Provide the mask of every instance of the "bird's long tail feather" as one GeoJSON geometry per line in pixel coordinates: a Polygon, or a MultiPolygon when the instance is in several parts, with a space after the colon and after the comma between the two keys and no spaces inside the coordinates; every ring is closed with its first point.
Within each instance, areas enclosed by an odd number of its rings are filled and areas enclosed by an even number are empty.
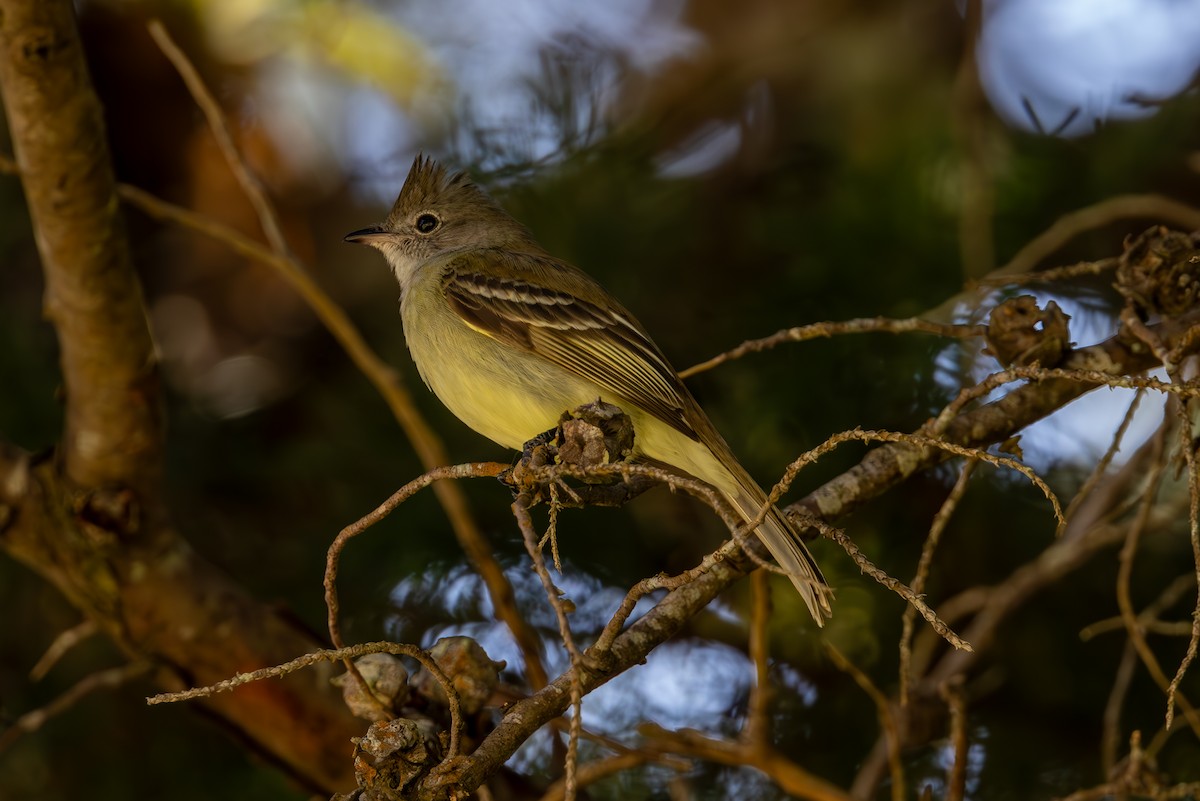
{"type": "MultiPolygon", "coordinates": [[[[777,507],[772,506],[756,533],[778,563],[784,570],[801,596],[818,625],[822,625],[831,613],[830,600],[832,593],[819,568],[795,528],[777,507]]],[[[736,493],[727,493],[727,497],[746,522],[754,519],[766,504],[767,496],[755,483],[748,486],[743,484],[736,493]]]]}

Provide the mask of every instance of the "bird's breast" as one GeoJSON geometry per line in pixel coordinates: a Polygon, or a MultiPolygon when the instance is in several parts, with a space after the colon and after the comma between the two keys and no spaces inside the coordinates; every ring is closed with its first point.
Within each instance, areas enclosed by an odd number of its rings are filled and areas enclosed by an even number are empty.
{"type": "Polygon", "coordinates": [[[452,310],[436,284],[407,288],[402,297],[401,312],[407,344],[422,379],[452,413],[475,431],[508,448],[520,450],[528,440],[554,427],[563,412],[594,400],[604,394],[597,385],[535,355],[500,342],[470,326],[452,310]]]}

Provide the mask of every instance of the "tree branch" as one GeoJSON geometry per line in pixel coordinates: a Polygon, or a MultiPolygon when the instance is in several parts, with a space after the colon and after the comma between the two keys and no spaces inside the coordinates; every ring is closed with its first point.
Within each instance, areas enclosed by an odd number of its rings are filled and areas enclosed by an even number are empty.
{"type": "Polygon", "coordinates": [[[0,4],[0,87],[16,156],[46,275],[46,313],[58,330],[66,398],[66,425],[60,454],[66,475],[78,486],[88,488],[120,483],[146,495],[155,492],[161,476],[163,433],[160,392],[156,362],[142,303],[142,291],[132,267],[121,217],[99,101],[91,86],[75,27],[73,5],[65,0],[3,0],[0,4]]]}
{"type": "MultiPolygon", "coordinates": [[[[681,630],[688,621],[722,591],[758,566],[730,539],[708,571],[672,591],[651,610],[614,638],[602,661],[592,658],[596,645],[587,650],[580,678],[585,694],[644,660],[651,650],[681,630]]],[[[990,403],[956,416],[947,427],[944,439],[964,445],[981,446],[1000,441],[1046,416],[1098,385],[1061,378],[1031,382],[990,403]]],[[[944,458],[943,453],[899,443],[881,446],[867,453],[861,462],[800,501],[803,507],[824,510],[818,516],[834,520],[903,481],[917,471],[944,458]]],[[[537,693],[510,706],[502,720],[458,769],[458,787],[476,788],[542,725],[563,713],[571,700],[571,675],[563,674],[537,693]]],[[[1067,369],[1092,370],[1114,375],[1139,372],[1155,365],[1153,356],[1120,335],[1095,345],[1072,351],[1062,366],[1067,369]]],[[[1151,327],[1168,347],[1183,342],[1196,349],[1189,329],[1200,323],[1200,309],[1151,327]]],[[[418,796],[424,799],[445,799],[446,787],[425,783],[418,796]]],[[[748,541],[742,545],[752,549],[756,544],[748,541]]]]}
{"type": "MultiPolygon", "coordinates": [[[[0,443],[0,546],[52,583],[132,657],[153,663],[155,679],[168,690],[213,681],[318,649],[321,645],[251,597],[213,566],[197,556],[172,527],[162,493],[163,429],[158,375],[141,292],[128,253],[99,104],[88,78],[70,0],[0,0],[0,87],[47,281],[47,313],[59,336],[67,406],[64,437],[55,459],[37,462],[21,450],[0,443]]],[[[353,785],[351,768],[344,756],[349,738],[361,730],[328,683],[329,671],[317,671],[207,701],[207,708],[305,786],[325,793],[353,785]]]]}
{"type": "MultiPolygon", "coordinates": [[[[1095,388],[1099,384],[1063,378],[1053,378],[1024,384],[997,400],[955,417],[945,429],[943,437],[946,441],[966,446],[980,446],[1003,441],[1030,424],[1047,416],[1076,398],[1095,388]]],[[[896,443],[873,449],[858,464],[814,491],[794,505],[829,520],[852,512],[863,504],[911,476],[947,458],[945,454],[903,443],[896,443]]],[[[1152,352],[1128,336],[1118,335],[1097,344],[1070,351],[1060,367],[1066,370],[1090,371],[1115,376],[1135,374],[1159,365],[1152,352]]],[[[1193,352],[1196,346],[1188,332],[1200,323],[1200,308],[1151,327],[1171,347],[1186,341],[1193,352]]]]}

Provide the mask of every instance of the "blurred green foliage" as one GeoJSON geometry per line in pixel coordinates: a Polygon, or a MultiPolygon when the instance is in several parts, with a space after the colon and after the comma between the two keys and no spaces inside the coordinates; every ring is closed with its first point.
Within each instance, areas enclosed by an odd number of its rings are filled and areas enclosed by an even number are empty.
{"type": "MultiPolygon", "coordinates": [[[[954,81],[963,35],[953,9],[861,2],[813,16],[803,50],[743,53],[711,4],[695,3],[690,20],[723,56],[746,65],[717,79],[681,61],[656,74],[627,72],[615,91],[642,97],[572,149],[532,164],[519,152],[478,153],[463,145],[471,117],[423,135],[426,151],[466,166],[486,162],[476,174],[552,251],[593,273],[634,311],[680,368],[781,328],[822,320],[919,314],[956,294],[963,285],[959,222],[965,153],[956,130],[954,81]],[[739,151],[705,172],[669,177],[657,157],[729,110],[723,104],[761,83],[775,108],[739,151]]],[[[320,575],[331,538],[422,469],[378,395],[279,281],[220,247],[131,215],[129,226],[152,312],[166,298],[188,298],[204,310],[199,327],[178,329],[167,362],[170,491],[179,522],[194,546],[259,596],[282,604],[316,632],[324,628],[320,575]],[[249,352],[273,366],[280,389],[245,414],[225,415],[198,389],[222,360],[249,352]],[[199,361],[179,357],[183,345],[207,350],[199,361]]],[[[384,205],[366,200],[352,168],[286,161],[255,111],[265,84],[290,67],[276,56],[237,61],[214,40],[208,8],[89,2],[81,5],[97,83],[121,116],[108,122],[121,177],[251,231],[255,228],[180,87],[144,38],[145,13],[164,13],[244,130],[244,144],[276,193],[292,242],[382,355],[397,367],[455,460],[509,460],[511,455],[467,431],[424,390],[404,351],[393,283],[380,259],[340,244],[341,234],[383,217],[384,205]],[[118,102],[139,89],[138,74],[159,88],[152,101],[118,102]]],[[[1078,630],[1114,614],[1115,555],[1107,553],[1036,599],[1002,626],[1004,644],[973,679],[971,799],[1048,798],[1099,782],[1099,723],[1123,647],[1116,633],[1081,644],[1078,630]]],[[[912,431],[954,395],[954,345],[920,336],[865,335],[793,344],[728,364],[690,383],[750,470],[768,482],[798,453],[853,425],[912,431]]],[[[9,800],[142,797],[254,799],[306,797],[187,708],[141,708],[147,684],[89,698],[0,757],[0,796],[9,800]]],[[[1194,92],[1145,119],[1068,141],[1008,132],[986,113],[974,120],[987,143],[998,264],[1062,214],[1119,193],[1156,192],[1199,204],[1200,101],[1194,92]]],[[[352,545],[342,569],[342,601],[351,640],[400,636],[429,644],[429,632],[488,621],[485,603],[440,609],[436,599],[400,609],[388,598],[405,578],[451,575],[463,560],[434,498],[426,492],[352,545]]],[[[770,633],[780,688],[773,708],[781,751],[836,784],[847,787],[878,734],[872,703],[824,658],[794,596],[777,591],[770,633]]],[[[53,448],[61,423],[53,331],[40,315],[41,278],[17,180],[0,179],[0,437],[34,452],[53,448]]],[[[712,515],[687,500],[659,490],[624,509],[565,512],[559,539],[571,567],[617,589],[657,571],[687,568],[724,536],[712,515]]],[[[1055,526],[1043,497],[1026,484],[981,467],[937,557],[928,592],[935,602],[971,586],[995,583],[1043,548],[1055,526]]],[[[90,642],[37,684],[26,673],[55,635],[77,621],[68,604],[26,569],[0,558],[0,706],[8,719],[45,703],[85,674],[121,660],[105,643],[90,642]]],[[[838,593],[837,615],[824,634],[886,691],[895,690],[901,602],[869,580],[829,542],[814,549],[838,593]]],[[[847,531],[874,562],[904,580],[911,577],[927,527],[954,478],[944,467],[905,484],[846,521],[847,531]]],[[[478,519],[514,576],[527,570],[504,488],[482,480],[467,486],[478,519]]],[[[686,637],[744,648],[748,588],[741,586],[693,623],[686,637]]],[[[1146,603],[1191,563],[1181,536],[1147,551],[1135,569],[1136,603],[1146,603]]],[[[778,797],[778,791],[753,772],[699,765],[691,783],[697,798],[778,797]]],[[[1054,262],[1111,256],[1149,221],[1123,220],[1075,239],[1054,262]]],[[[1139,672],[1125,706],[1125,729],[1157,730],[1165,707],[1160,692],[1139,672]]],[[[596,798],[666,798],[667,771],[651,768],[599,786],[596,798]]],[[[1160,767],[1177,781],[1200,780],[1200,745],[1184,731],[1160,755],[1160,767]]],[[[801,474],[793,498],[853,465],[865,448],[849,444],[801,474]]],[[[945,780],[939,745],[904,756],[912,789],[945,780]]],[[[384,152],[356,169],[402,174],[412,152],[384,152]]],[[[1088,465],[1063,452],[1055,486],[1074,487],[1088,465]]],[[[744,697],[720,719],[691,724],[731,735],[744,711],[744,697]]],[[[1170,671],[1181,656],[1180,642],[1152,641],[1170,671]]],[[[785,2],[760,2],[754,13],[795,21],[785,2]]],[[[1114,299],[1093,287],[1084,294],[1101,313],[1114,299]]],[[[1194,670],[1183,688],[1200,695],[1194,670]]],[[[539,609],[534,590],[521,603],[539,609]]]]}

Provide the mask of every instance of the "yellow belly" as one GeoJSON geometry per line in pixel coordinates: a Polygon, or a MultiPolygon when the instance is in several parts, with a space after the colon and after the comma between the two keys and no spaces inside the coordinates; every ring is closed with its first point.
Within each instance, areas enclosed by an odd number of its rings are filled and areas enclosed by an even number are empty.
{"type": "Polygon", "coordinates": [[[601,388],[548,362],[501,343],[469,327],[446,303],[423,287],[416,287],[403,298],[402,315],[408,348],[423,379],[443,404],[472,429],[505,447],[520,450],[528,440],[555,427],[562,412],[596,399],[601,388]]]}
{"type": "Polygon", "coordinates": [[[555,427],[562,413],[598,399],[617,405],[631,418],[635,434],[635,453],[678,468],[728,492],[736,489],[738,482],[703,443],[697,442],[621,397],[553,363],[507,345],[469,327],[436,293],[439,287],[417,286],[406,292],[401,308],[408,348],[424,381],[446,407],[473,430],[508,448],[520,451],[529,440],[555,427]]]}

